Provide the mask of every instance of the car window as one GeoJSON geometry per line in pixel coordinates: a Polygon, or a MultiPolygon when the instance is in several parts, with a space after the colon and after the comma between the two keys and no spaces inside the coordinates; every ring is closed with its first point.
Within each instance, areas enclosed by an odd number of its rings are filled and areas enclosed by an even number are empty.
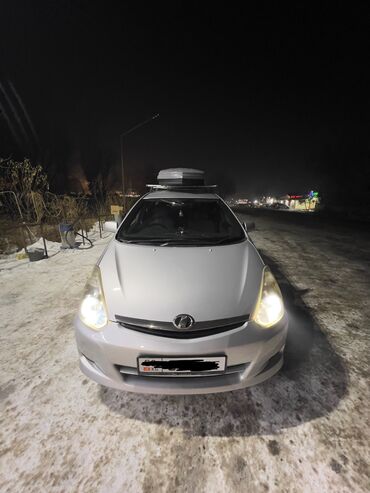
{"type": "Polygon", "coordinates": [[[116,237],[120,241],[126,241],[139,243],[180,244],[223,244],[245,240],[244,231],[234,216],[220,199],[185,199],[173,198],[162,199],[145,199],[140,201],[129,214],[120,227],[116,237]]]}

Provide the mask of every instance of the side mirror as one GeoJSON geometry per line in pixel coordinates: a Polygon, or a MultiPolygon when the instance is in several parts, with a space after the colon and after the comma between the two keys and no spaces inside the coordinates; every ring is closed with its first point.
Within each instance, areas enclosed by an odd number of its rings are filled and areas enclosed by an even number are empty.
{"type": "Polygon", "coordinates": [[[117,231],[117,223],[114,221],[108,221],[103,224],[103,229],[105,232],[116,233],[117,231]]]}

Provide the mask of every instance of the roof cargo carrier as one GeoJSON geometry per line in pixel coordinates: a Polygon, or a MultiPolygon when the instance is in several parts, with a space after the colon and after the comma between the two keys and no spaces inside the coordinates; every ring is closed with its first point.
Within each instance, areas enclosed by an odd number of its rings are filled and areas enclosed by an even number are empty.
{"type": "Polygon", "coordinates": [[[162,170],[159,173],[157,178],[160,185],[183,185],[204,186],[204,171],[195,169],[185,168],[172,168],[168,169],[162,170]]]}
{"type": "Polygon", "coordinates": [[[217,185],[205,185],[204,171],[190,168],[171,168],[169,169],[161,170],[158,175],[158,184],[148,184],[147,186],[151,191],[158,190],[171,190],[205,193],[209,192],[214,193],[217,188],[217,185]]]}

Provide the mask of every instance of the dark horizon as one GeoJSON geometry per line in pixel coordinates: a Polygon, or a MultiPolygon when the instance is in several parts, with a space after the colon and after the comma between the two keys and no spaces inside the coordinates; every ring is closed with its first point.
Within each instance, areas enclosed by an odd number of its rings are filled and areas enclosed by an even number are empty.
{"type": "MultiPolygon", "coordinates": [[[[344,10],[327,7],[314,8],[303,3],[295,6],[244,7],[229,9],[177,2],[160,6],[134,6],[126,4],[63,0],[59,2],[3,2],[0,24],[1,48],[0,101],[4,106],[0,118],[0,157],[29,155],[41,161],[51,175],[54,188],[66,188],[70,174],[85,174],[89,181],[99,173],[111,174],[111,182],[120,183],[120,133],[157,112],[161,116],[124,140],[125,167],[128,180],[135,189],[154,179],[159,169],[182,166],[205,169],[209,182],[219,181],[225,191],[247,195],[296,193],[319,189],[325,197],[340,200],[345,190],[348,197],[365,199],[369,191],[369,67],[369,8],[363,5],[344,10]],[[20,97],[29,117],[25,136],[5,95],[14,97],[9,80],[20,97]],[[19,135],[18,144],[5,117],[6,112],[12,119],[19,135]]],[[[18,107],[18,117],[27,118],[18,107]]]]}

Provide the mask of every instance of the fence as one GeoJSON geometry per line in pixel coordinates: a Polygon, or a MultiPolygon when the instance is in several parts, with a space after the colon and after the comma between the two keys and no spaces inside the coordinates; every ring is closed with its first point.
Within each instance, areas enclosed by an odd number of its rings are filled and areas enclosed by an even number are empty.
{"type": "MultiPolygon", "coordinates": [[[[64,223],[71,225],[74,231],[81,232],[83,245],[84,244],[93,225],[98,223],[100,237],[102,237],[103,223],[107,220],[113,219],[110,209],[113,204],[122,205],[122,198],[117,194],[112,193],[100,198],[89,196],[57,195],[46,192],[42,194],[37,192],[32,192],[21,200],[12,191],[2,191],[0,195],[0,253],[4,254],[13,253],[23,248],[27,251],[27,247],[40,238],[60,242],[59,224],[64,223]]],[[[127,208],[131,208],[135,200],[131,200],[127,208]]]]}

